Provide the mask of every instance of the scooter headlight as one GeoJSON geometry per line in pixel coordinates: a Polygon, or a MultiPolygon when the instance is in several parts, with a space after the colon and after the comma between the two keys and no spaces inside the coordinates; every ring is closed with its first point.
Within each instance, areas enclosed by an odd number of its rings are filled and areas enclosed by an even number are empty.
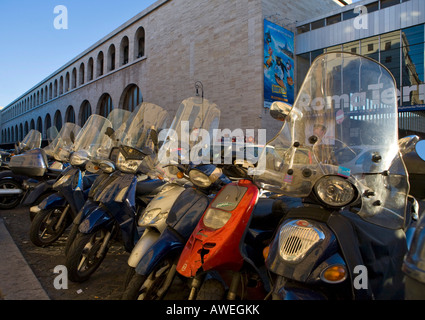
{"type": "Polygon", "coordinates": [[[145,212],[140,218],[138,224],[140,226],[145,226],[151,224],[153,224],[159,220],[163,216],[167,214],[167,212],[160,212],[163,211],[159,208],[155,208],[145,212]]]}
{"type": "Polygon", "coordinates": [[[78,166],[82,165],[88,161],[88,153],[83,150],[75,152],[71,155],[70,161],[70,164],[74,166],[78,166]]]}
{"type": "Polygon", "coordinates": [[[117,165],[118,169],[126,173],[136,173],[138,169],[142,162],[142,160],[133,160],[135,159],[130,160],[126,160],[123,155],[124,154],[120,153],[117,160],[117,165]]]}
{"type": "Polygon", "coordinates": [[[203,224],[207,227],[216,230],[221,228],[228,222],[231,217],[231,212],[224,211],[219,209],[209,208],[205,214],[203,218],[203,224]]]}
{"type": "Polygon", "coordinates": [[[189,177],[192,183],[197,186],[201,188],[205,188],[209,187],[212,183],[208,176],[199,170],[194,169],[189,172],[189,177]]]}
{"type": "Polygon", "coordinates": [[[346,179],[342,177],[338,176],[325,176],[318,180],[314,187],[316,194],[319,198],[322,201],[326,204],[333,207],[342,207],[348,204],[353,201],[356,195],[356,191],[353,185],[346,179]]]}
{"type": "Polygon", "coordinates": [[[215,168],[214,170],[209,176],[197,169],[192,169],[189,173],[189,177],[192,183],[197,186],[201,188],[207,188],[213,183],[219,179],[219,178],[222,174],[222,170],[219,168],[215,168]]]}

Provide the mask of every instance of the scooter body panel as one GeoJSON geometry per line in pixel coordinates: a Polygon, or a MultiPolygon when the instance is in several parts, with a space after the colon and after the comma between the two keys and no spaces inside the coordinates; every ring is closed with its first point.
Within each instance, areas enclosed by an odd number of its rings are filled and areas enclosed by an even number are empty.
{"type": "Polygon", "coordinates": [[[251,218],[252,212],[258,199],[258,188],[248,180],[242,180],[237,183],[232,183],[225,186],[216,196],[199,222],[189,239],[182,253],[177,266],[177,271],[182,275],[186,277],[194,277],[200,268],[205,271],[210,270],[233,270],[238,271],[242,267],[244,260],[240,252],[240,242],[244,235],[251,218]],[[230,217],[224,225],[215,229],[211,227],[207,217],[209,210],[217,210],[214,212],[223,212],[230,217]]]}
{"type": "Polygon", "coordinates": [[[188,188],[181,193],[170,210],[167,219],[167,227],[163,232],[159,238],[149,249],[140,260],[136,268],[136,272],[142,275],[146,275],[150,273],[156,265],[159,262],[168,255],[181,252],[184,247],[187,240],[196,226],[209,204],[209,199],[205,194],[194,188],[188,188]]]}
{"type": "MultiPolygon", "coordinates": [[[[414,281],[419,283],[425,286],[425,215],[422,215],[417,222],[416,229],[414,233],[408,253],[405,258],[402,269],[405,274],[414,281]]],[[[412,291],[410,287],[411,282],[409,281],[406,285],[406,293],[411,298],[415,299],[415,295],[412,295],[412,291]]]]}

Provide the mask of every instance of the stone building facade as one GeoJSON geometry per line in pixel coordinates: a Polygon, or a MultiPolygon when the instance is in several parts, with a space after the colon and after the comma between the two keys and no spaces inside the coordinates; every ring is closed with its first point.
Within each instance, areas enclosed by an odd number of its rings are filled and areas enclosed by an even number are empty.
{"type": "Polygon", "coordinates": [[[105,115],[113,108],[131,109],[142,101],[154,103],[166,108],[173,116],[182,100],[195,94],[195,82],[202,82],[204,97],[216,103],[222,112],[220,127],[233,130],[237,128],[268,129],[268,137],[272,136],[280,125],[269,116],[268,109],[263,107],[263,24],[264,18],[294,32],[296,23],[339,7],[333,0],[296,0],[159,0],[106,36],[12,102],[1,111],[1,143],[10,143],[20,140],[32,128],[40,130],[45,138],[47,129],[54,124],[59,128],[65,122],[74,122],[82,126],[89,115],[95,113],[105,115]]]}

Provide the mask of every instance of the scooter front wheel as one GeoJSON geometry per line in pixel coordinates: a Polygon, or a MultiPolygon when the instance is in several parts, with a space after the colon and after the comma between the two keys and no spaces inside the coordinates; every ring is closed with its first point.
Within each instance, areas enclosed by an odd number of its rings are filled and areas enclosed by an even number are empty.
{"type": "Polygon", "coordinates": [[[5,179],[0,181],[0,189],[4,194],[0,195],[0,210],[11,209],[17,207],[20,203],[24,193],[23,194],[22,186],[20,183],[14,180],[5,179]]]}
{"type": "Polygon", "coordinates": [[[160,262],[148,276],[146,276],[135,273],[129,282],[122,298],[124,300],[161,300],[166,294],[171,285],[176,273],[176,269],[177,259],[165,259],[160,262]]]}
{"type": "Polygon", "coordinates": [[[109,247],[109,231],[102,229],[90,234],[78,233],[75,238],[70,247],[66,259],[66,265],[68,272],[69,279],[74,282],[83,282],[89,279],[92,274],[98,269],[106,255],[109,247]]]}
{"type": "Polygon", "coordinates": [[[30,230],[30,239],[33,244],[40,247],[44,247],[50,245],[59,239],[62,234],[69,224],[69,217],[67,213],[69,209],[69,205],[63,207],[54,208],[47,210],[40,211],[38,214],[36,214],[32,222],[30,230]]]}

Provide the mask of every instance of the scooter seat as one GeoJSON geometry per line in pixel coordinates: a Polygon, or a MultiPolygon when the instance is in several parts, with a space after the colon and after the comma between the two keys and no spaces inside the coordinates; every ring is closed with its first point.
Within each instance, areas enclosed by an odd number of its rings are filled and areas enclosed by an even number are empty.
{"type": "Polygon", "coordinates": [[[139,181],[137,184],[136,189],[136,193],[138,196],[143,195],[148,195],[153,193],[157,193],[159,190],[166,182],[162,180],[156,179],[154,180],[147,180],[139,181]]]}

